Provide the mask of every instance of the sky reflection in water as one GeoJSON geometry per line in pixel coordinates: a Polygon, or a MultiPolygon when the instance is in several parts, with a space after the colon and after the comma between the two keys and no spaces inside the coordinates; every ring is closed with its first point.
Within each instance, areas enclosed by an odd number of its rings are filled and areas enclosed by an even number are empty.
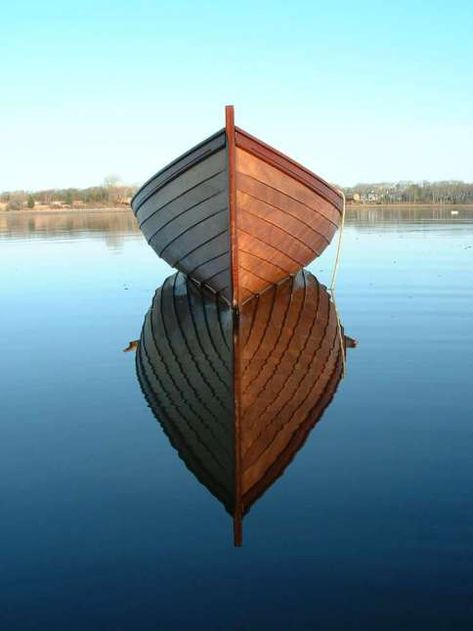
{"type": "MultiPolygon", "coordinates": [[[[132,354],[121,353],[130,340],[137,338],[155,290],[172,271],[147,246],[128,214],[40,217],[32,215],[1,217],[0,239],[2,360],[2,406],[0,480],[5,515],[0,526],[2,543],[1,608],[4,628],[285,628],[354,628],[470,628],[472,618],[473,566],[472,417],[473,332],[473,212],[427,211],[410,213],[372,211],[348,217],[337,294],[337,307],[347,334],[359,340],[357,349],[349,352],[346,375],[329,407],[291,464],[244,518],[244,547],[233,549],[229,519],[221,505],[183,464],[148,407],[138,383],[132,354]]],[[[321,283],[328,283],[334,248],[309,268],[321,283]]]]}

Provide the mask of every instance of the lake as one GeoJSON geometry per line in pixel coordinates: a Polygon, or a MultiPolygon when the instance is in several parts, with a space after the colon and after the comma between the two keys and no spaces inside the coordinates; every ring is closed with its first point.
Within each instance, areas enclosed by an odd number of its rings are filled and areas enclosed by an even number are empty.
{"type": "MultiPolygon", "coordinates": [[[[243,546],[233,547],[232,518],[170,441],[140,387],[133,352],[123,353],[130,341],[138,339],[155,292],[173,271],[149,249],[129,212],[4,213],[0,214],[0,259],[2,351],[0,369],[2,404],[0,479],[2,503],[0,573],[0,621],[2,629],[403,629],[472,629],[473,620],[473,209],[349,209],[336,290],[337,308],[345,333],[358,341],[357,347],[348,349],[344,375],[318,423],[281,473],[256,500],[243,521],[243,546]]],[[[335,255],[335,244],[309,268],[321,283],[328,285],[335,255]]]]}

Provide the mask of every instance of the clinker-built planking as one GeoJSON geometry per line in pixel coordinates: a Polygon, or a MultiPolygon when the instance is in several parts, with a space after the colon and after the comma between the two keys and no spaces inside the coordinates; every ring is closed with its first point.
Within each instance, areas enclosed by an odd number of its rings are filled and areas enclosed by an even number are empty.
{"type": "Polygon", "coordinates": [[[340,223],[343,205],[342,195],[338,190],[288,157],[235,126],[233,106],[226,106],[226,127],[190,150],[149,179],[132,199],[132,206],[143,234],[156,253],[172,266],[208,288],[233,307],[237,307],[298,271],[323,252],[333,237],[340,223]]]}

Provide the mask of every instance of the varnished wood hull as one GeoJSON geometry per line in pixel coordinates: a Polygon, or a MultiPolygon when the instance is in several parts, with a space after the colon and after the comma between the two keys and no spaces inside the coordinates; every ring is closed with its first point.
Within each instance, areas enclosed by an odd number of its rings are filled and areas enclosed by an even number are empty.
{"type": "Polygon", "coordinates": [[[296,272],[322,253],[331,241],[340,222],[343,203],[341,193],[320,178],[292,160],[233,125],[233,109],[228,109],[226,127],[164,168],[143,185],[132,200],[132,206],[143,234],[157,254],[177,269],[208,288],[233,306],[239,306],[296,272]]]}
{"type": "Polygon", "coordinates": [[[237,543],[241,519],[258,497],[279,477],[298,451],[332,399],[343,373],[346,341],[339,325],[335,307],[326,289],[309,272],[301,271],[288,280],[245,303],[238,315],[206,289],[196,285],[182,274],[175,274],[156,292],[151,309],[146,316],[137,352],[137,373],[142,389],[153,412],[186,465],[223,504],[235,520],[237,543]]]}

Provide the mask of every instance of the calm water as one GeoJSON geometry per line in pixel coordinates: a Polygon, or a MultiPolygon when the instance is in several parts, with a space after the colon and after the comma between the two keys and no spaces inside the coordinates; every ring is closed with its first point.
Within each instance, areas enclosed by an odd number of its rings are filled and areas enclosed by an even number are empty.
{"type": "MultiPolygon", "coordinates": [[[[172,271],[146,245],[128,213],[0,215],[0,266],[2,350],[0,368],[2,404],[0,476],[2,511],[0,526],[0,596],[2,629],[472,629],[473,625],[473,211],[460,210],[455,216],[449,210],[385,211],[375,210],[349,213],[337,290],[337,307],[347,334],[358,339],[358,347],[349,351],[346,373],[330,406],[282,477],[258,500],[244,520],[244,546],[233,548],[231,519],[221,505],[184,465],[149,409],[138,384],[133,353],[122,353],[130,340],[137,339],[155,290],[172,271]]],[[[323,282],[328,283],[334,247],[309,269],[323,282]]]]}

